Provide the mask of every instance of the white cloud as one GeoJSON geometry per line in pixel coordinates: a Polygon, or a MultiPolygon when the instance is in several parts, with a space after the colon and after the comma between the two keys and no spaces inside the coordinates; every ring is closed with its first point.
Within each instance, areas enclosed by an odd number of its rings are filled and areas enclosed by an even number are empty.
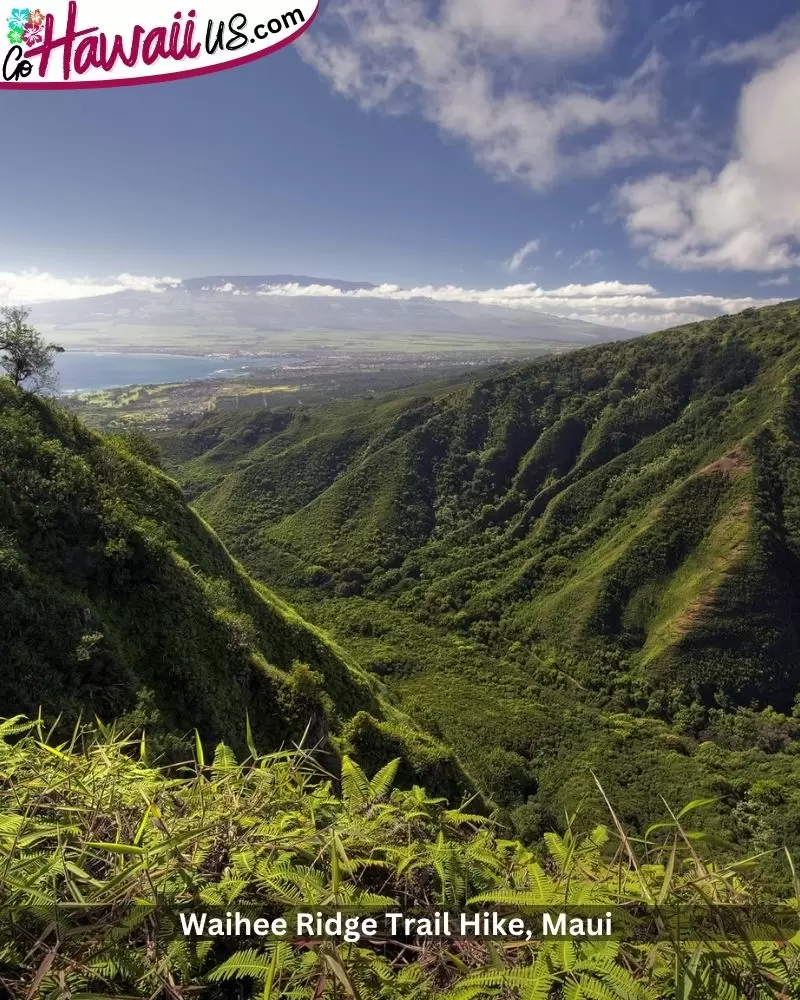
{"type": "Polygon", "coordinates": [[[443,23],[452,30],[470,38],[480,38],[488,45],[504,49],[509,48],[528,54],[552,54],[554,50],[560,55],[573,56],[597,51],[605,45],[608,29],[606,3],[595,0],[541,0],[533,5],[527,0],[492,0],[491,4],[483,0],[449,0],[444,6],[443,23]]]}
{"type": "Polygon", "coordinates": [[[773,31],[748,40],[712,48],[700,59],[700,64],[706,66],[751,64],[770,65],[796,50],[800,45],[800,17],[793,17],[779,25],[773,31]]]}
{"type": "MultiPolygon", "coordinates": [[[[262,286],[257,292],[228,282],[214,289],[214,293],[242,297],[355,299],[392,302],[429,301],[457,306],[476,305],[508,310],[509,316],[518,318],[527,311],[646,332],[778,302],[775,298],[731,297],[706,294],[664,295],[651,284],[607,280],[585,283],[571,283],[547,289],[534,282],[517,283],[495,288],[477,289],[451,285],[428,285],[405,288],[395,284],[384,284],[367,288],[345,289],[326,284],[306,285],[295,283],[262,286]]],[[[22,274],[0,273],[0,302],[27,305],[59,300],[72,300],[131,290],[159,293],[180,283],[178,279],[123,275],[107,280],[60,278],[43,272],[27,272],[22,274]]]]}
{"type": "Polygon", "coordinates": [[[0,303],[7,305],[31,304],[49,301],[94,297],[125,290],[159,292],[170,286],[178,284],[180,279],[167,277],[159,278],[122,274],[114,278],[103,280],[86,278],[64,279],[45,272],[31,270],[22,273],[0,272],[0,303]]]}
{"type": "Polygon", "coordinates": [[[747,270],[767,272],[800,266],[800,133],[797,122],[800,103],[800,47],[770,68],[759,72],[743,90],[739,107],[735,154],[716,176],[704,168],[690,177],[676,177],[661,173],[624,185],[617,196],[635,244],[647,247],[654,259],[674,267],[747,270]]]}
{"type": "Polygon", "coordinates": [[[506,263],[506,267],[509,272],[517,273],[528,256],[538,251],[542,242],[538,239],[534,239],[527,242],[514,253],[506,263]]]}
{"type": "Polygon", "coordinates": [[[100,294],[107,294],[109,290],[115,291],[122,290],[161,292],[169,287],[173,287],[181,283],[181,279],[170,277],[149,277],[132,275],[124,273],[113,279],[112,288],[100,294]]]}
{"type": "Polygon", "coordinates": [[[500,307],[516,311],[532,311],[639,331],[650,331],[684,323],[699,321],[723,314],[739,312],[748,307],[757,307],[777,303],[780,299],[758,299],[751,297],[729,297],[701,294],[663,296],[651,284],[633,284],[616,281],[601,281],[587,284],[570,284],[550,289],[532,283],[516,284],[492,289],[470,289],[452,285],[405,288],[385,283],[374,288],[346,291],[327,285],[304,286],[293,284],[265,287],[256,294],[267,296],[354,298],[402,301],[425,299],[440,302],[500,307]]]}
{"type": "Polygon", "coordinates": [[[567,65],[606,49],[614,36],[609,0],[444,0],[435,17],[425,0],[343,0],[329,7],[324,20],[297,43],[298,52],[329,81],[337,92],[359,102],[362,107],[397,112],[417,111],[447,134],[468,142],[478,163],[497,177],[519,179],[536,189],[546,188],[567,173],[594,174],[620,164],[629,164],[651,154],[672,155],[680,143],[662,124],[657,83],[664,67],[659,57],[652,53],[632,77],[609,82],[602,90],[564,82],[567,65]]]}
{"type": "Polygon", "coordinates": [[[785,274],[775,278],[762,280],[759,285],[763,287],[784,287],[789,285],[791,281],[789,275],[785,274]]]}
{"type": "MultiPolygon", "coordinates": [[[[436,6],[425,0],[339,0],[316,29],[299,40],[298,52],[341,93],[365,107],[395,113],[418,112],[446,134],[467,142],[478,164],[499,178],[520,180],[540,191],[571,175],[592,175],[654,157],[667,162],[712,163],[711,141],[700,136],[698,108],[683,122],[665,124],[660,84],[667,66],[654,50],[633,75],[590,88],[575,81],[584,60],[606,54],[619,34],[615,17],[623,5],[606,0],[443,0],[436,6]]],[[[670,168],[623,186],[619,198],[634,245],[646,247],[654,258],[672,267],[768,271],[800,266],[800,135],[796,110],[800,103],[800,18],[792,18],[770,34],[710,50],[700,61],[704,66],[753,63],[763,69],[742,93],[734,152],[724,169],[674,176],[670,168]]],[[[663,32],[687,22],[702,6],[697,0],[672,4],[654,27],[663,32]]]]}

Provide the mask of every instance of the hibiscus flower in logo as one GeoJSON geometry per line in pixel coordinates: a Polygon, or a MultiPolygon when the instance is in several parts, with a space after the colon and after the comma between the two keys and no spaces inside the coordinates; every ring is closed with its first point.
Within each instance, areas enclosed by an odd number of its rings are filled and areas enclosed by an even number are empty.
{"type": "Polygon", "coordinates": [[[8,40],[11,45],[18,45],[22,43],[24,35],[23,30],[15,27],[10,30],[7,35],[8,40]]]}
{"type": "Polygon", "coordinates": [[[26,27],[38,27],[43,26],[46,16],[40,9],[30,10],[28,20],[26,27]]]}
{"type": "Polygon", "coordinates": [[[9,33],[16,31],[23,32],[29,20],[30,12],[29,8],[14,8],[7,20],[9,28],[9,33]]]}
{"type": "Polygon", "coordinates": [[[24,35],[23,36],[25,45],[31,47],[42,43],[43,39],[43,31],[41,26],[37,26],[29,22],[24,31],[24,35]]]}

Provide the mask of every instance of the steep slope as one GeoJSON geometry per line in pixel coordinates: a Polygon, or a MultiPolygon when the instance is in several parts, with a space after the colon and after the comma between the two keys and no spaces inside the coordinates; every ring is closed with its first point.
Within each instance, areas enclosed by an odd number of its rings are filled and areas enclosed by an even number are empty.
{"type": "Polygon", "coordinates": [[[454,391],[429,388],[292,414],[270,425],[231,424],[210,448],[202,443],[214,418],[168,444],[171,456],[192,456],[178,471],[202,512],[252,571],[285,594],[387,683],[413,716],[454,747],[487,789],[516,809],[519,828],[537,830],[580,804],[602,811],[591,770],[625,803],[629,820],[646,826],[665,798],[718,795],[720,832],[761,845],[800,840],[800,803],[784,783],[797,768],[798,723],[789,718],[800,688],[800,550],[800,305],[793,303],[533,363],[454,391]]]}
{"type": "MultiPolygon", "coordinates": [[[[222,479],[200,496],[198,506],[248,562],[291,587],[325,583],[331,593],[385,600],[463,633],[528,642],[557,655],[581,684],[598,681],[591,660],[598,653],[617,655],[620,675],[633,666],[646,689],[687,688],[709,704],[717,697],[790,707],[798,689],[800,607],[791,584],[798,575],[797,383],[794,370],[800,357],[798,306],[784,306],[600,348],[526,367],[454,394],[397,398],[300,415],[273,430],[235,466],[221,462],[222,479]]],[[[199,480],[210,468],[220,454],[211,451],[193,467],[199,480]]]]}
{"type": "Polygon", "coordinates": [[[425,756],[444,773],[453,763],[447,751],[409,729],[382,699],[378,687],[320,632],[267,590],[253,582],[231,558],[214,533],[185,504],[176,483],[137,456],[130,442],[99,437],[63,411],[0,380],[0,699],[4,713],[36,713],[41,705],[47,716],[120,718],[174,738],[196,727],[209,739],[224,739],[236,747],[244,743],[246,713],[261,744],[273,747],[300,736],[310,721],[312,739],[326,741],[332,733],[351,741],[372,730],[390,737],[419,762],[425,756]]]}

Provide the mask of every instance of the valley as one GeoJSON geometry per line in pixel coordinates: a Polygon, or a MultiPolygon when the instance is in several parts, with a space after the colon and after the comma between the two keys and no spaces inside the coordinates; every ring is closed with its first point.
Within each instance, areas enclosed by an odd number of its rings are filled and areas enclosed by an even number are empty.
{"type": "Polygon", "coordinates": [[[590,775],[596,772],[627,820],[643,830],[666,801],[678,806],[694,797],[711,799],[705,822],[723,845],[798,842],[798,616],[796,598],[800,457],[797,419],[798,305],[790,304],[510,368],[459,386],[424,384],[369,398],[268,414],[208,415],[188,430],[156,437],[170,471],[241,563],[334,636],[371,674],[380,677],[405,711],[446,744],[524,836],[536,838],[577,807],[592,820],[606,809],[590,775]]]}
{"type": "Polygon", "coordinates": [[[800,849],[800,303],[790,303],[641,337],[522,361],[304,375],[302,399],[283,381],[268,404],[242,405],[242,385],[209,382],[103,390],[59,404],[0,380],[0,631],[5,669],[0,675],[0,773],[0,845],[8,858],[11,907],[0,907],[0,983],[99,983],[158,994],[161,970],[206,987],[209,997],[256,996],[242,980],[276,975],[293,997],[325,988],[329,960],[353,997],[388,996],[504,997],[530,980],[547,1000],[567,995],[669,1000],[687,975],[703,997],[766,997],[797,980],[797,919],[791,859],[800,849]],[[263,906],[273,928],[296,906],[410,913],[407,940],[287,941],[221,938],[187,950],[170,912],[210,912],[221,903],[263,906]],[[501,927],[500,904],[570,914],[569,927],[586,927],[595,900],[622,930],[604,942],[565,940],[554,923],[492,960],[480,921],[445,952],[426,938],[427,915],[476,903],[501,927]],[[53,973],[36,971],[38,942],[48,939],[51,895],[70,928],[53,973]],[[656,898],[693,921],[698,945],[668,940],[656,898]],[[155,965],[129,917],[132,898],[164,950],[155,965]],[[718,917],[728,902],[746,925],[720,936],[718,917]],[[82,919],[88,898],[103,916],[102,929],[82,919]],[[756,924],[756,902],[769,908],[769,929],[756,924]]]}
{"type": "Polygon", "coordinates": [[[0,1000],[800,1000],[800,10],[795,2],[552,0],[279,0],[187,7],[66,0],[62,5],[7,7],[1,43],[7,51],[4,234],[0,258],[0,1000]]]}

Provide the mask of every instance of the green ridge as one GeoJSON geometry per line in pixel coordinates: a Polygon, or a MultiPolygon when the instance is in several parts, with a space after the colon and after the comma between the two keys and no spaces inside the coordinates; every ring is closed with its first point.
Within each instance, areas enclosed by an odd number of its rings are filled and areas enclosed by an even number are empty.
{"type": "Polygon", "coordinates": [[[206,739],[227,741],[241,749],[246,715],[261,745],[274,748],[306,735],[310,742],[347,747],[347,720],[365,717],[401,732],[414,777],[433,767],[437,781],[450,789],[466,783],[450,752],[418,732],[383,698],[380,682],[366,674],[343,650],[260,583],[255,583],[229,554],[212,529],[186,505],[175,481],[136,455],[136,438],[102,438],[54,405],[19,391],[0,379],[0,701],[5,711],[47,716],[121,718],[131,726],[145,725],[162,748],[176,752],[183,735],[197,728],[206,739]]]}
{"type": "Polygon", "coordinates": [[[800,689],[800,373],[800,303],[789,303],[520,366],[462,388],[423,386],[362,401],[290,413],[252,449],[241,446],[249,424],[213,420],[230,460],[200,446],[206,422],[161,443],[180,480],[191,483],[196,505],[245,565],[326,628],[398,697],[414,718],[455,749],[486,789],[496,792],[516,768],[516,823],[535,834],[574,807],[599,808],[587,771],[600,767],[618,798],[626,796],[630,818],[645,825],[663,793],[719,794],[718,833],[725,838],[800,843],[800,803],[789,788],[797,771],[797,722],[790,717],[800,689]],[[758,835],[744,813],[758,810],[759,781],[776,781],[785,791],[758,835]]]}

